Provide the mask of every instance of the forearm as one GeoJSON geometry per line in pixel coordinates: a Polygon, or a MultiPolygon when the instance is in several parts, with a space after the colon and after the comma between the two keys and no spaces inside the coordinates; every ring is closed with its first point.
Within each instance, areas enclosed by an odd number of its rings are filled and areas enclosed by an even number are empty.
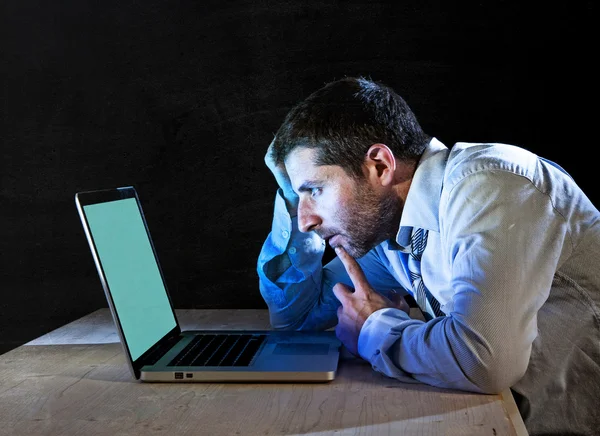
{"type": "Polygon", "coordinates": [[[259,256],[257,268],[261,293],[269,309],[272,327],[279,329],[325,329],[335,325],[338,302],[326,288],[322,281],[322,258],[325,248],[324,241],[313,232],[301,233],[297,226],[297,219],[289,216],[284,200],[279,191],[276,199],[272,229],[263,246],[259,256]]]}
{"type": "Polygon", "coordinates": [[[451,316],[437,318],[427,323],[410,319],[401,311],[393,309],[383,309],[371,315],[363,327],[359,340],[359,351],[362,357],[371,363],[374,369],[388,376],[405,381],[417,381],[434,386],[475,392],[496,393],[511,386],[521,378],[527,365],[529,354],[528,349],[521,353],[511,353],[509,347],[502,349],[497,344],[505,342],[499,338],[486,339],[474,329],[470,328],[451,316]]]}

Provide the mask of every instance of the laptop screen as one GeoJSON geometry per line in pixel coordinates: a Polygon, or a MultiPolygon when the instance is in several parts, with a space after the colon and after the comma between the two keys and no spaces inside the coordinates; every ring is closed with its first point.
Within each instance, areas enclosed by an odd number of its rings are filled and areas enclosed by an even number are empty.
{"type": "Polygon", "coordinates": [[[113,302],[131,357],[135,361],[176,326],[176,322],[142,216],[135,197],[119,200],[87,205],[83,206],[89,227],[113,302]]]}

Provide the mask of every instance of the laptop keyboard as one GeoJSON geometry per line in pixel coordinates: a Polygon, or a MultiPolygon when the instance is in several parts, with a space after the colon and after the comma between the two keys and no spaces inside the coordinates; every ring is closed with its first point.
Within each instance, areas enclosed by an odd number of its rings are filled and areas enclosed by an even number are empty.
{"type": "Polygon", "coordinates": [[[197,336],[170,362],[168,366],[249,366],[267,335],[240,334],[203,334],[197,336]]]}

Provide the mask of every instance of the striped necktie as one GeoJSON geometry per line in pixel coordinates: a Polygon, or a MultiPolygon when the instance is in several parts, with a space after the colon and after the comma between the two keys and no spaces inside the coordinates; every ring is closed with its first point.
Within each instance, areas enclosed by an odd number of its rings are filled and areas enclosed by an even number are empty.
{"type": "Polygon", "coordinates": [[[441,311],[439,302],[435,298],[428,290],[423,282],[421,274],[421,260],[427,241],[428,231],[420,228],[417,228],[412,230],[411,241],[411,251],[408,260],[408,267],[411,281],[416,298],[417,303],[427,321],[435,317],[446,315],[441,311]]]}

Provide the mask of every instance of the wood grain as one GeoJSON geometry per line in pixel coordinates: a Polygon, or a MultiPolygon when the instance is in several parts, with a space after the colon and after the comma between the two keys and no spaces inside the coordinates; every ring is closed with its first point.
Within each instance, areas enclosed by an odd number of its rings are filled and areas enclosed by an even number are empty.
{"type": "MultiPolygon", "coordinates": [[[[108,311],[102,309],[38,339],[0,356],[0,435],[266,435],[527,435],[520,416],[508,411],[512,405],[509,391],[500,395],[483,395],[439,389],[421,384],[404,384],[374,372],[366,362],[358,359],[341,360],[337,378],[331,383],[299,384],[266,383],[248,384],[233,383],[161,384],[142,383],[133,380],[127,367],[108,311]]],[[[176,312],[182,324],[189,328],[262,328],[269,324],[266,310],[185,310],[176,312]]]]}

